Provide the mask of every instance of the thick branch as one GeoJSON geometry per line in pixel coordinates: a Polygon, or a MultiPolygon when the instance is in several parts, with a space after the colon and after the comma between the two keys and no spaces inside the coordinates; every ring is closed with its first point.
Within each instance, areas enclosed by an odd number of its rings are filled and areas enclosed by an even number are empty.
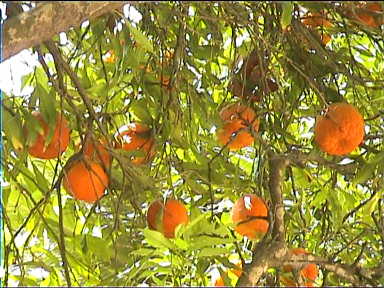
{"type": "Polygon", "coordinates": [[[285,169],[289,162],[286,158],[280,157],[272,156],[269,161],[270,165],[270,172],[269,187],[272,203],[272,211],[274,216],[274,220],[272,234],[273,239],[280,241],[284,241],[285,237],[284,220],[284,207],[282,194],[281,189],[281,185],[283,173],[285,169]]]}
{"type": "Polygon", "coordinates": [[[276,156],[272,154],[270,157],[270,171],[269,188],[272,200],[273,224],[272,236],[273,240],[270,242],[261,243],[253,255],[252,263],[245,266],[244,272],[238,281],[237,286],[256,286],[261,276],[266,272],[269,267],[278,266],[281,264],[281,260],[287,255],[288,250],[284,241],[285,240],[284,217],[284,210],[283,199],[281,189],[281,183],[283,179],[283,173],[286,167],[289,163],[288,159],[280,156],[276,156]]]}
{"type": "Polygon", "coordinates": [[[4,23],[3,37],[4,41],[3,60],[7,59],[15,55],[24,49],[30,48],[50,39],[55,35],[68,30],[74,26],[78,26],[86,20],[95,18],[115,9],[119,9],[128,2],[121,1],[115,2],[111,1],[107,2],[93,2],[89,1],[65,2],[50,2],[39,5],[34,9],[30,11],[21,13],[17,16],[11,18],[4,23]]]}
{"type": "Polygon", "coordinates": [[[280,265],[282,261],[288,254],[288,250],[285,243],[280,241],[274,241],[270,242],[266,242],[265,246],[260,248],[254,253],[252,263],[245,265],[244,270],[236,285],[238,287],[253,286],[257,286],[257,284],[262,275],[267,271],[269,267],[276,267],[280,265]]]}

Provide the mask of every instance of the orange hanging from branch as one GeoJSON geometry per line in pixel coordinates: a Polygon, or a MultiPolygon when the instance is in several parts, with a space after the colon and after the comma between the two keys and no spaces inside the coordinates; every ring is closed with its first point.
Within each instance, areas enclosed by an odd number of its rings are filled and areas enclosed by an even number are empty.
{"type": "Polygon", "coordinates": [[[350,153],[360,145],[364,137],[364,122],[363,118],[357,109],[353,105],[346,103],[336,103],[329,106],[328,110],[323,116],[317,116],[315,128],[315,141],[321,150],[332,155],[344,155],[350,153]]]}
{"type": "Polygon", "coordinates": [[[188,213],[186,208],[183,203],[177,200],[171,199],[167,199],[165,204],[159,200],[154,201],[150,206],[147,213],[147,222],[150,229],[158,231],[162,233],[165,237],[170,238],[175,238],[175,231],[178,226],[182,224],[187,224],[189,220],[188,213]]]}
{"type": "Polygon", "coordinates": [[[75,199],[82,200],[91,203],[93,203],[102,197],[107,186],[109,181],[108,177],[101,165],[95,162],[81,159],[77,161],[70,166],[67,171],[64,172],[63,183],[64,188],[68,193],[72,194],[75,199]]]}
{"type": "Polygon", "coordinates": [[[56,158],[60,155],[67,149],[70,139],[70,131],[67,121],[62,114],[56,115],[56,127],[55,125],[53,136],[50,142],[45,146],[46,140],[49,134],[49,127],[43,118],[41,113],[36,111],[32,111],[32,116],[38,120],[40,124],[43,129],[43,133],[38,135],[35,141],[29,146],[28,151],[31,156],[42,159],[52,159],[56,158]]]}
{"type": "Polygon", "coordinates": [[[236,201],[232,209],[231,214],[232,220],[235,225],[235,231],[241,235],[246,236],[250,239],[254,240],[258,240],[262,238],[267,232],[269,227],[268,216],[268,209],[263,199],[254,195],[249,194],[242,197],[236,201]]]}

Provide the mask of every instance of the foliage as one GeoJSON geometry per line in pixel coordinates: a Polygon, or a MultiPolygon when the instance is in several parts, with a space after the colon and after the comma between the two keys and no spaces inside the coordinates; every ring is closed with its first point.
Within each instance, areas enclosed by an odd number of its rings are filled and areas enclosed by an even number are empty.
{"type": "MultiPolygon", "coordinates": [[[[129,286],[143,285],[160,286],[208,286],[214,283],[214,269],[234,269],[239,258],[251,262],[254,242],[235,233],[229,213],[233,203],[244,194],[256,194],[271,203],[268,181],[271,172],[268,162],[271,152],[295,160],[287,169],[281,186],[284,203],[287,247],[302,247],[314,255],[362,269],[376,269],[383,261],[384,233],[384,155],[383,28],[367,26],[346,12],[354,9],[354,2],[159,2],[128,3],[129,10],[141,16],[139,21],[133,21],[118,11],[105,15],[66,32],[65,44],[58,36],[53,39],[57,52],[49,44],[35,47],[41,65],[22,79],[22,86],[33,86],[34,92],[27,96],[3,95],[3,168],[6,184],[3,188],[3,214],[5,230],[5,283],[16,283],[20,285],[129,286]],[[55,185],[68,159],[78,152],[88,133],[95,139],[107,139],[107,149],[114,158],[109,172],[110,182],[105,196],[94,205],[76,200],[62,188],[57,190],[55,185]],[[332,156],[320,151],[313,141],[315,119],[328,104],[343,101],[353,104],[366,120],[364,143],[347,156],[332,156]],[[222,125],[219,113],[224,106],[238,101],[252,108],[258,116],[260,126],[252,146],[234,152],[218,142],[216,132],[222,125]],[[51,127],[56,122],[51,111],[60,111],[68,119],[71,135],[69,147],[58,159],[42,160],[31,157],[24,148],[40,132],[30,112],[39,109],[51,127]],[[157,151],[151,163],[136,166],[128,160],[138,152],[113,150],[113,137],[121,126],[138,121],[152,128],[157,151]],[[175,239],[165,238],[161,233],[147,229],[146,212],[151,202],[169,197],[177,199],[185,204],[190,214],[190,222],[177,230],[175,239]],[[235,97],[229,87],[232,79],[253,50],[261,65],[260,84],[252,91],[261,101],[235,97]],[[305,10],[315,13],[324,10],[333,26],[324,28],[332,37],[325,46],[315,32],[299,21],[305,10]],[[265,89],[265,77],[275,80],[279,88],[273,92],[265,89]],[[72,71],[72,75],[57,59],[60,54],[72,71]],[[23,133],[24,124],[30,133],[23,133]]],[[[320,273],[314,285],[339,286],[352,283],[319,265],[320,273]]],[[[277,285],[281,267],[271,267],[260,280],[258,285],[277,285]]],[[[368,278],[360,277],[363,284],[384,285],[383,272],[368,278]]],[[[381,11],[375,17],[384,17],[381,11]]]]}

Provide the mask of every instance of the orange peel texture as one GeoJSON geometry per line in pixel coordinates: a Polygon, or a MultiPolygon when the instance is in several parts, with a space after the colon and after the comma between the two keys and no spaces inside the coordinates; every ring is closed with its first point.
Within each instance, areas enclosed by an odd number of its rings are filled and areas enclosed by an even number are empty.
{"type": "Polygon", "coordinates": [[[329,106],[328,110],[325,115],[319,116],[317,117],[315,127],[315,142],[322,151],[332,155],[344,155],[349,153],[359,146],[359,144],[363,141],[364,135],[364,122],[363,118],[357,109],[353,105],[346,103],[336,103],[329,106]]]}

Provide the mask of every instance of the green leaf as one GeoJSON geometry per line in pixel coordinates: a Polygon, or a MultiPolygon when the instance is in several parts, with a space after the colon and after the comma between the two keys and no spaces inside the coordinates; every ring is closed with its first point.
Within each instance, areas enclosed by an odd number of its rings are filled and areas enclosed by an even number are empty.
{"type": "Polygon", "coordinates": [[[147,229],[144,229],[143,232],[145,238],[149,245],[150,245],[157,248],[164,248],[176,250],[177,248],[178,247],[169,240],[163,236],[160,232],[147,229]]]}
{"type": "Polygon", "coordinates": [[[200,249],[204,247],[214,246],[219,245],[233,243],[233,239],[227,238],[216,237],[208,236],[199,236],[201,237],[196,237],[191,239],[190,242],[189,249],[194,250],[200,249]]]}
{"type": "Polygon", "coordinates": [[[138,45],[139,48],[141,48],[146,51],[153,53],[153,48],[152,44],[148,39],[142,32],[135,27],[131,25],[127,20],[126,23],[130,31],[133,35],[133,37],[136,41],[138,45]]]}
{"type": "Polygon", "coordinates": [[[3,127],[5,134],[10,140],[14,148],[19,151],[23,149],[25,141],[21,120],[17,114],[16,113],[14,117],[5,109],[3,109],[3,127]]]}
{"type": "MultiPolygon", "coordinates": [[[[140,248],[140,249],[132,251],[132,255],[143,256],[152,256],[159,255],[158,250],[154,249],[146,248],[140,248]]],[[[160,255],[162,255],[161,253],[160,255]]]]}
{"type": "Polygon", "coordinates": [[[281,19],[281,25],[283,29],[284,29],[291,24],[293,9],[294,9],[294,5],[293,2],[283,2],[282,5],[282,10],[283,8],[281,19]]]}
{"type": "Polygon", "coordinates": [[[36,178],[36,179],[43,191],[41,192],[47,193],[49,189],[49,182],[47,180],[34,163],[32,161],[32,164],[36,178]]]}
{"type": "Polygon", "coordinates": [[[200,46],[194,47],[193,52],[193,53],[196,58],[203,59],[203,60],[210,59],[216,57],[216,56],[220,50],[219,51],[219,46],[215,45],[206,45],[204,46],[200,46]]]}
{"type": "Polygon", "coordinates": [[[227,254],[231,251],[225,248],[204,248],[198,253],[198,257],[206,257],[219,256],[225,254],[227,254]]]}
{"type": "Polygon", "coordinates": [[[86,238],[88,251],[93,253],[96,256],[101,259],[106,260],[110,259],[113,255],[112,245],[107,240],[89,235],[87,235],[86,238]]]}
{"type": "Polygon", "coordinates": [[[372,213],[376,208],[379,201],[384,195],[384,190],[380,190],[382,191],[379,191],[364,205],[361,211],[363,218],[366,222],[373,223],[373,221],[371,215],[372,213]]]}
{"type": "Polygon", "coordinates": [[[355,185],[366,182],[373,174],[375,171],[377,165],[376,164],[366,163],[359,169],[353,181],[353,185],[355,185]]]}
{"type": "Polygon", "coordinates": [[[152,117],[149,110],[148,109],[148,100],[146,99],[140,99],[136,101],[130,106],[130,111],[132,111],[136,118],[137,118],[144,123],[149,124],[153,123],[152,122],[152,117]]]}
{"type": "Polygon", "coordinates": [[[47,124],[49,128],[49,131],[47,136],[45,140],[45,145],[46,145],[51,142],[54,133],[54,129],[56,125],[56,115],[57,117],[56,108],[56,93],[54,89],[51,89],[49,93],[48,93],[42,85],[38,84],[37,84],[34,92],[38,96],[39,100],[39,109],[41,113],[43,118],[47,124]]]}
{"type": "Polygon", "coordinates": [[[40,123],[38,119],[35,118],[30,112],[24,114],[25,119],[24,126],[25,124],[26,131],[28,131],[26,142],[27,146],[31,144],[35,141],[38,134],[41,135],[44,133],[44,130],[40,123]]]}

